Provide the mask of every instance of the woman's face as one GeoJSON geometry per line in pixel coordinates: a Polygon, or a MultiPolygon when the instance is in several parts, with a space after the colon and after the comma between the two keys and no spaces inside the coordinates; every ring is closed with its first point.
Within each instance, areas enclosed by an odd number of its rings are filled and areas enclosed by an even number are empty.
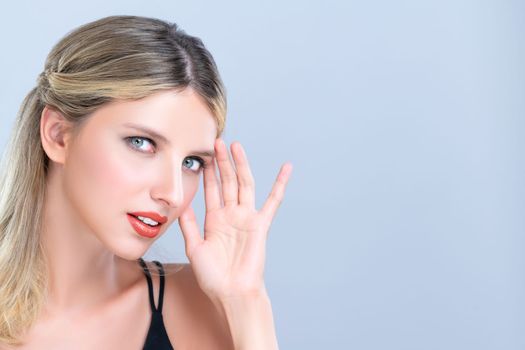
{"type": "Polygon", "coordinates": [[[65,191],[82,220],[110,250],[122,257],[141,257],[145,247],[161,236],[172,223],[192,201],[198,188],[202,171],[201,157],[205,162],[212,162],[212,155],[203,155],[202,152],[213,152],[217,129],[215,119],[199,95],[189,88],[181,92],[169,91],[157,93],[140,100],[111,103],[100,108],[88,119],[78,135],[68,148],[63,170],[65,191]],[[138,234],[130,223],[127,213],[140,211],[157,213],[168,218],[158,235],[153,238],[147,238],[138,234]],[[142,127],[150,129],[162,136],[154,136],[138,129],[142,127]]]}

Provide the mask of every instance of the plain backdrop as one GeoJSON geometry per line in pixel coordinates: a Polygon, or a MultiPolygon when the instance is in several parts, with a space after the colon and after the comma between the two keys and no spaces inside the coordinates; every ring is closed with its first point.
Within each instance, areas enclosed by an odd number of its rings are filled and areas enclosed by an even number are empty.
{"type": "MultiPolygon", "coordinates": [[[[155,17],[179,24],[187,33],[200,37],[215,57],[228,92],[229,114],[224,138],[228,144],[236,140],[245,145],[257,186],[257,207],[264,203],[281,165],[289,160],[295,166],[283,202],[273,222],[268,239],[265,275],[281,349],[477,349],[525,349],[525,214],[524,156],[525,68],[525,2],[504,0],[482,1],[443,0],[419,1],[147,1],[12,1],[2,7],[1,35],[0,150],[4,148],[22,99],[35,84],[49,50],[66,33],[84,23],[110,15],[135,15],[155,17]]],[[[145,258],[173,262],[188,262],[177,223],[148,252],[145,258]]],[[[202,226],[204,210],[202,185],[193,203],[202,226]]]]}

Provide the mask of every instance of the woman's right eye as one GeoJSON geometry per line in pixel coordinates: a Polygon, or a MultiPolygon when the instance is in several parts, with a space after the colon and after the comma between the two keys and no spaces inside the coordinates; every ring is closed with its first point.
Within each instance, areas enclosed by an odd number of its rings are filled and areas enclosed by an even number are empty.
{"type": "Polygon", "coordinates": [[[152,153],[152,152],[145,150],[141,149],[141,146],[145,145],[144,144],[143,140],[145,140],[151,144],[155,147],[156,147],[156,145],[154,141],[150,139],[145,137],[135,136],[130,136],[132,137],[128,137],[125,139],[130,146],[134,149],[138,150],[139,152],[146,153],[152,153]]]}

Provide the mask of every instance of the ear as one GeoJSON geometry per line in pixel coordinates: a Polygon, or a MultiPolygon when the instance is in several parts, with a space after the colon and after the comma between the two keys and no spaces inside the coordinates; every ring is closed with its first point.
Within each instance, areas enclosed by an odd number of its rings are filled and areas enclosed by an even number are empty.
{"type": "Polygon", "coordinates": [[[60,164],[64,164],[67,158],[68,147],[70,147],[71,135],[69,132],[71,124],[60,112],[46,105],[42,111],[40,123],[40,135],[43,148],[49,158],[53,161],[60,164]]]}

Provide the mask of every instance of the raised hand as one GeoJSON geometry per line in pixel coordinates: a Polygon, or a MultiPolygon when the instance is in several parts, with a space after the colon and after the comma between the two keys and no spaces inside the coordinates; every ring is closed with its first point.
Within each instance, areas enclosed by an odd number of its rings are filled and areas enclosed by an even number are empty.
{"type": "Polygon", "coordinates": [[[242,297],[266,292],[264,281],[265,250],[268,231],[277,210],[283,199],[286,186],[292,170],[292,164],[288,162],[282,165],[271,192],[261,210],[255,209],[255,184],[244,149],[239,142],[231,143],[231,149],[236,170],[230,160],[227,147],[221,138],[217,138],[214,144],[221,183],[217,179],[215,171],[215,162],[204,170],[204,185],[206,209],[203,239],[191,204],[181,215],[178,221],[185,240],[185,251],[200,287],[214,302],[233,297],[242,297]]]}

